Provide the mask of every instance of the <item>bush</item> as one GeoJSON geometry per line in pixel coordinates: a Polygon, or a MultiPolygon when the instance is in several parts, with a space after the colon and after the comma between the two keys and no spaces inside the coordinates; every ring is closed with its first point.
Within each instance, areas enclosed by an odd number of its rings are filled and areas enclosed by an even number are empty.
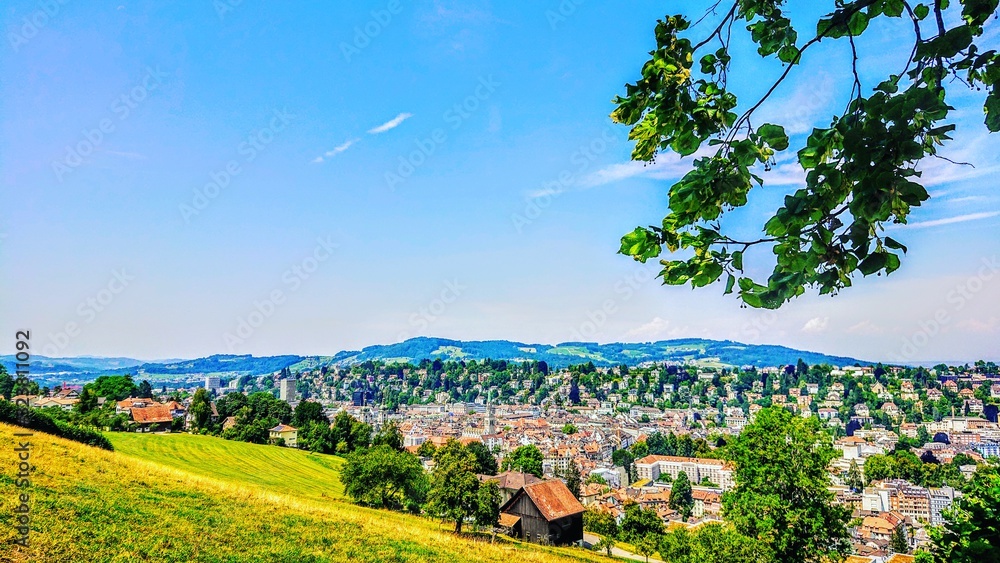
{"type": "Polygon", "coordinates": [[[0,422],[11,424],[50,434],[92,446],[111,451],[115,450],[112,445],[103,435],[96,431],[53,419],[49,414],[41,412],[40,410],[20,407],[14,403],[5,400],[0,402],[0,422]]]}

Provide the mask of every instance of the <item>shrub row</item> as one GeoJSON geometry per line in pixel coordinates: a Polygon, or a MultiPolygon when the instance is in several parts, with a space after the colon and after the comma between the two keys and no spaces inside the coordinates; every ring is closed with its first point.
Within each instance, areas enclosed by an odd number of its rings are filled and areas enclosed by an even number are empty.
{"type": "Polygon", "coordinates": [[[22,408],[10,401],[0,400],[0,422],[11,424],[50,434],[92,446],[111,451],[115,450],[110,441],[100,433],[94,430],[55,420],[47,414],[36,409],[22,408]]]}

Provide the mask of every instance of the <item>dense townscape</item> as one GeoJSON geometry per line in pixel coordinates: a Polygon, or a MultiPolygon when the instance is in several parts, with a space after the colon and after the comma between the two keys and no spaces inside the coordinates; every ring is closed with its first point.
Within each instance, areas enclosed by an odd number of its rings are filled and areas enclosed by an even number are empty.
{"type": "Polygon", "coordinates": [[[435,360],[412,363],[369,361],[354,365],[281,370],[262,376],[206,377],[196,385],[154,388],[149,381],[134,382],[131,376],[103,376],[83,386],[17,388],[9,375],[0,376],[0,392],[8,399],[24,401],[62,427],[135,432],[195,432],[229,439],[345,455],[348,461],[343,477],[347,492],[360,504],[429,514],[452,520],[459,531],[465,523],[541,543],[595,545],[612,553],[618,543],[639,554],[662,553],[675,534],[723,533],[728,514],[725,499],[739,484],[734,446],[763,413],[779,412],[812,428],[831,453],[823,465],[824,488],[832,504],[850,516],[843,551],[872,562],[924,551],[979,470],[1000,456],[1000,428],[997,424],[1000,380],[994,363],[933,367],[791,365],[765,368],[721,366],[700,362],[598,367],[589,362],[554,371],[543,362],[435,360]]]}

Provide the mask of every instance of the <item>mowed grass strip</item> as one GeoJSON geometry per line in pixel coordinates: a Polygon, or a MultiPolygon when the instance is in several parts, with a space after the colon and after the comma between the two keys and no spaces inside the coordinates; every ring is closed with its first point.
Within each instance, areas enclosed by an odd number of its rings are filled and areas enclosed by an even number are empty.
{"type": "MultiPolygon", "coordinates": [[[[332,561],[393,562],[512,562],[559,563],[573,561],[607,561],[598,555],[576,548],[551,548],[501,540],[496,543],[456,536],[438,523],[425,518],[358,507],[341,500],[314,500],[283,493],[262,492],[261,484],[247,486],[165,466],[120,452],[109,452],[36,432],[32,440],[31,534],[27,550],[11,543],[15,536],[13,510],[18,490],[14,485],[14,462],[3,464],[0,483],[0,562],[135,562],[328,562],[332,561]]],[[[0,451],[13,452],[15,427],[0,424],[0,451]]],[[[272,448],[284,455],[297,454],[290,449],[272,448]]]]}
{"type": "Polygon", "coordinates": [[[217,437],[187,434],[161,434],[105,433],[118,453],[216,479],[243,485],[256,485],[272,493],[289,494],[308,499],[322,499],[343,498],[343,488],[339,479],[339,470],[345,460],[336,456],[312,453],[296,449],[226,440],[217,437]]]}

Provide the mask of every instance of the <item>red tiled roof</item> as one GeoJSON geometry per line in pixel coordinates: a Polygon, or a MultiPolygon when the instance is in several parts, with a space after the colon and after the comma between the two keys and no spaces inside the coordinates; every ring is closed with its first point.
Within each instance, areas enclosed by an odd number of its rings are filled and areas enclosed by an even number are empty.
{"type": "Polygon", "coordinates": [[[520,521],[520,517],[510,514],[505,513],[501,513],[498,522],[501,527],[512,528],[520,521]]]}
{"type": "Polygon", "coordinates": [[[298,430],[291,426],[283,424],[278,424],[277,426],[268,430],[271,432],[290,432],[298,430]]]}
{"type": "Polygon", "coordinates": [[[141,424],[172,422],[173,418],[169,408],[164,405],[156,405],[142,408],[136,407],[131,409],[131,414],[134,421],[141,424]]]}
{"type": "Polygon", "coordinates": [[[523,486],[524,493],[528,495],[546,520],[551,521],[584,512],[585,508],[573,495],[571,491],[560,480],[551,480],[523,486]]]}

